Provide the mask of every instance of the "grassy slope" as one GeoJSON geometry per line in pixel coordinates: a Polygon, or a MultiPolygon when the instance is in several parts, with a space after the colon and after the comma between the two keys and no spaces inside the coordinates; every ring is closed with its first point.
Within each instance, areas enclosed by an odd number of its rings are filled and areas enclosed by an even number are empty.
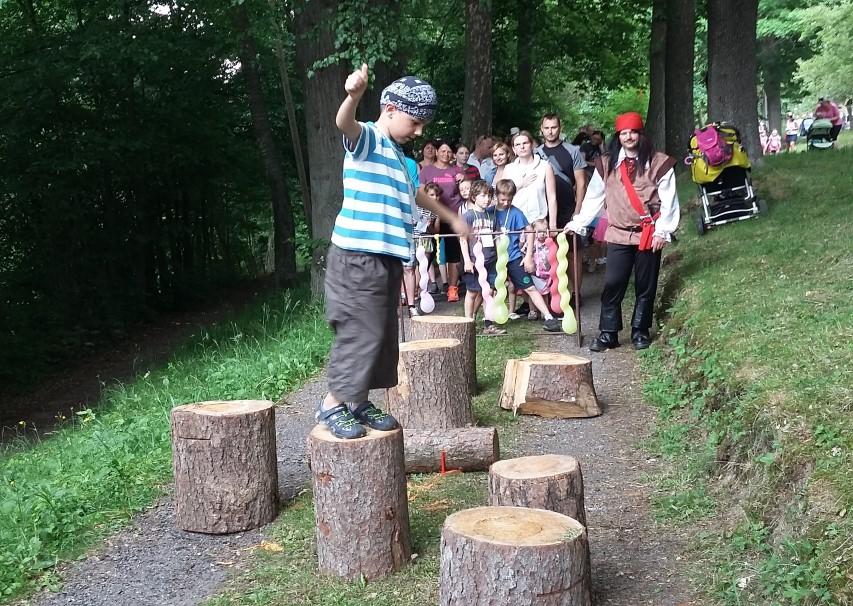
{"type": "Polygon", "coordinates": [[[54,570],[55,564],[72,558],[128,520],[132,514],[151,503],[171,480],[171,455],[168,411],[177,404],[215,399],[275,399],[317,371],[324,363],[331,337],[319,309],[294,298],[278,296],[259,303],[229,324],[201,333],[163,367],[127,385],[110,388],[97,409],[80,411],[68,426],[36,443],[18,443],[0,454],[0,600],[44,585],[55,586],[59,581],[54,570]]]}
{"type": "Polygon", "coordinates": [[[651,448],[674,462],[670,473],[661,482],[655,505],[662,520],[702,520],[709,530],[700,542],[701,578],[718,601],[728,604],[853,604],[853,526],[846,512],[853,501],[851,450],[853,443],[853,307],[850,302],[853,273],[850,227],[853,222],[853,174],[850,170],[853,148],[833,152],[798,154],[769,158],[756,176],[756,188],[770,204],[770,215],[718,228],[701,238],[685,233],[675,254],[664,298],[674,299],[664,331],[668,343],[644,356],[648,378],[645,396],[659,408],[659,429],[651,448]]]}

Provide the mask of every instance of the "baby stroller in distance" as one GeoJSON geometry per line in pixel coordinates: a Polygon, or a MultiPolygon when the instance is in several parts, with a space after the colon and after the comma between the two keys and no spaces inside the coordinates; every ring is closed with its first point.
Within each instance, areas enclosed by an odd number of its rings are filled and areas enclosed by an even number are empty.
{"type": "Polygon", "coordinates": [[[816,119],[810,126],[807,132],[806,138],[807,144],[807,150],[820,149],[830,149],[835,145],[831,135],[833,125],[831,121],[827,119],[816,119]]]}
{"type": "Polygon", "coordinates": [[[758,198],[753,190],[750,173],[751,167],[746,151],[742,145],[739,131],[735,126],[725,123],[715,123],[696,130],[690,141],[690,152],[685,161],[691,168],[692,179],[698,186],[701,205],[696,217],[696,229],[702,236],[709,228],[750,218],[766,212],[766,203],[758,198]]]}

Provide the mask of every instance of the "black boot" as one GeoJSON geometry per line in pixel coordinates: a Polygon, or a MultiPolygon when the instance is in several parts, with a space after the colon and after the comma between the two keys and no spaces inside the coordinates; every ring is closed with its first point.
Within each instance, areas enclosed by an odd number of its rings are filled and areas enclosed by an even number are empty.
{"type": "Polygon", "coordinates": [[[590,345],[589,350],[595,352],[602,352],[619,346],[618,337],[618,332],[601,331],[599,335],[590,345]]]}
{"type": "Polygon", "coordinates": [[[644,329],[632,329],[632,343],[636,351],[637,350],[647,349],[650,345],[650,338],[648,330],[644,329]]]}

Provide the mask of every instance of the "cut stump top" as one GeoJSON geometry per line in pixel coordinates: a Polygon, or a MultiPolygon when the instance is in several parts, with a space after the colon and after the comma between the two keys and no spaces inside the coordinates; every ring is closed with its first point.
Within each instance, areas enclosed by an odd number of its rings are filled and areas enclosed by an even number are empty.
{"type": "Polygon", "coordinates": [[[408,351],[414,351],[428,349],[440,349],[461,346],[461,342],[457,339],[449,338],[443,339],[434,339],[416,340],[400,343],[399,348],[401,352],[408,351]]]}
{"type": "Polygon", "coordinates": [[[194,414],[212,416],[237,416],[255,413],[275,406],[274,402],[265,400],[235,400],[231,401],[219,400],[214,401],[208,401],[183,405],[173,408],[173,412],[188,412],[194,414]]]}
{"type": "Polygon", "coordinates": [[[578,469],[578,461],[572,457],[563,455],[546,454],[537,456],[527,456],[499,461],[493,464],[490,469],[501,476],[508,479],[531,479],[570,473],[578,469]]]}
{"type": "Polygon", "coordinates": [[[417,316],[412,318],[413,322],[429,323],[434,324],[459,324],[474,323],[474,319],[461,316],[423,315],[425,316],[417,316]]]}
{"type": "Polygon", "coordinates": [[[548,352],[537,352],[533,351],[526,357],[520,360],[530,362],[534,362],[538,364],[580,365],[590,363],[589,359],[578,356],[568,354],[548,352]]]}
{"type": "Polygon", "coordinates": [[[572,540],[584,532],[584,526],[568,516],[547,510],[507,506],[473,508],[451,514],[445,521],[445,526],[457,534],[479,541],[514,546],[535,546],[560,544],[568,540],[572,540]]]}
{"type": "Polygon", "coordinates": [[[367,434],[363,438],[349,439],[342,439],[334,436],[326,425],[322,423],[318,423],[309,434],[309,439],[314,439],[327,442],[333,442],[345,444],[356,444],[368,441],[380,439],[389,437],[393,434],[402,431],[399,429],[390,432],[386,431],[378,431],[365,427],[367,434]]]}

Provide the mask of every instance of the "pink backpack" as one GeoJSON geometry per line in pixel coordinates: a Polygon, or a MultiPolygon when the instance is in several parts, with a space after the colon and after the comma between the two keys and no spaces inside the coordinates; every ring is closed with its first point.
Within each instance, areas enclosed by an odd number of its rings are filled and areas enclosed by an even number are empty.
{"type": "Polygon", "coordinates": [[[696,138],[697,150],[708,166],[719,166],[731,160],[733,155],[733,147],[731,143],[727,142],[714,125],[710,125],[695,130],[694,135],[696,138]]]}

